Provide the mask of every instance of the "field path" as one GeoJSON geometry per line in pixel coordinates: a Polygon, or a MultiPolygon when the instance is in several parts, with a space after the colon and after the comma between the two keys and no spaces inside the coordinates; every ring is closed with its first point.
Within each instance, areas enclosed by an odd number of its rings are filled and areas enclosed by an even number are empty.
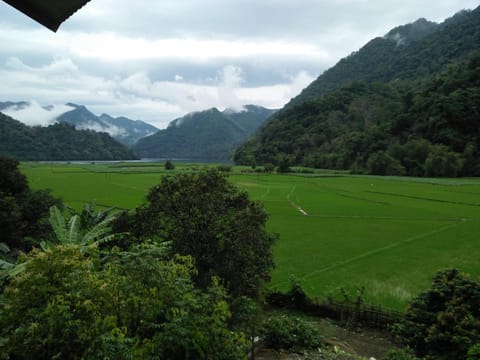
{"type": "Polygon", "coordinates": [[[295,184],[292,188],[288,195],[286,197],[291,206],[298,210],[303,216],[309,216],[309,214],[302,208],[297,204],[291,200],[291,197],[295,191],[297,185],[295,184]]]}
{"type": "Polygon", "coordinates": [[[329,271],[352,263],[389,250],[400,246],[406,244],[410,243],[447,230],[457,226],[463,223],[468,220],[461,220],[463,221],[456,222],[422,234],[416,235],[407,239],[390,244],[389,245],[372,250],[353,257],[333,264],[309,273],[299,279],[306,279],[321,273],[329,271]]]}

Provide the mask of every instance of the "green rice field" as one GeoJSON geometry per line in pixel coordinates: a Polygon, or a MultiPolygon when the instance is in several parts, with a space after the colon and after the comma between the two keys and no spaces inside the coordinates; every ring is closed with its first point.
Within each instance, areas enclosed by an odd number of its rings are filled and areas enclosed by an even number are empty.
{"type": "MultiPolygon", "coordinates": [[[[310,296],[341,298],[341,288],[353,296],[363,286],[365,301],[401,311],[413,296],[428,288],[434,274],[439,270],[454,267],[471,274],[475,278],[480,277],[480,179],[429,179],[390,177],[356,176],[326,172],[284,175],[242,172],[247,168],[234,167],[228,179],[249,193],[251,198],[262,202],[269,215],[268,229],[281,235],[275,247],[276,268],[273,272],[270,287],[282,290],[289,289],[291,275],[297,279],[310,296]]],[[[82,164],[51,164],[23,163],[20,168],[27,175],[31,187],[37,189],[49,188],[67,204],[78,209],[95,199],[99,205],[131,209],[140,204],[150,188],[166,173],[162,164],[154,163],[82,164]]],[[[190,164],[178,164],[174,172],[197,171],[202,165],[190,164]]]]}

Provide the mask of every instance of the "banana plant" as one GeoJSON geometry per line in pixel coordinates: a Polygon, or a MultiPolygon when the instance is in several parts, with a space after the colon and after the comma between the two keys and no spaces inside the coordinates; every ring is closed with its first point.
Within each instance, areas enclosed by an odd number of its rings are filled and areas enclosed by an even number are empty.
{"type": "Polygon", "coordinates": [[[49,220],[55,235],[54,241],[42,242],[41,245],[43,250],[47,250],[50,246],[59,244],[64,245],[70,244],[77,245],[85,252],[102,244],[113,240],[119,234],[112,234],[112,229],[111,225],[117,215],[114,213],[109,213],[105,216],[99,217],[97,222],[90,223],[88,226],[82,226],[80,216],[77,214],[72,215],[67,219],[55,205],[50,208],[50,216],[49,220]]]}
{"type": "Polygon", "coordinates": [[[10,249],[6,243],[0,243],[0,284],[5,279],[16,275],[24,271],[25,267],[25,263],[16,263],[11,260],[8,255],[10,251],[10,249]]]}

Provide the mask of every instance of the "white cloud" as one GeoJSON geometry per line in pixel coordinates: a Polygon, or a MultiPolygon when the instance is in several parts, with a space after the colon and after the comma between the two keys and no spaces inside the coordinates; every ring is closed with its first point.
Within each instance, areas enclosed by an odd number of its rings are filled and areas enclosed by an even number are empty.
{"type": "Polygon", "coordinates": [[[47,126],[52,124],[56,122],[56,118],[66,112],[73,110],[73,108],[69,106],[61,104],[62,105],[53,105],[47,109],[46,109],[36,101],[32,99],[27,106],[18,109],[14,107],[12,107],[2,110],[3,113],[29,126],[47,126]]]}
{"type": "MultiPolygon", "coordinates": [[[[0,101],[34,99],[42,105],[72,102],[85,105],[96,114],[104,113],[148,121],[159,127],[165,127],[168,122],[189,112],[202,110],[212,107],[224,108],[252,104],[280,108],[325,70],[375,36],[383,36],[392,28],[424,17],[439,22],[462,9],[478,7],[478,0],[438,0],[433,7],[430,0],[327,0],[323,1],[313,0],[179,0],[167,2],[138,1],[98,0],[89,3],[65,23],[56,34],[40,26],[0,0],[0,80],[0,101]]],[[[27,120],[48,123],[48,118],[31,116],[27,120]]]]}
{"type": "MultiPolygon", "coordinates": [[[[27,65],[17,58],[8,59],[4,70],[0,69],[0,75],[5,86],[0,89],[0,98],[8,100],[25,100],[25,93],[36,99],[35,106],[23,115],[21,119],[30,124],[34,123],[42,104],[74,102],[85,105],[96,114],[107,113],[113,116],[126,116],[133,119],[141,119],[161,128],[165,127],[170,121],[187,113],[214,107],[221,109],[230,108],[239,109],[246,104],[255,104],[276,108],[280,107],[312,81],[314,77],[301,70],[297,75],[284,77],[279,83],[266,86],[251,86],[247,82],[242,68],[231,64],[224,66],[201,83],[193,83],[179,77],[171,81],[154,81],[145,70],[122,77],[116,76],[109,79],[88,75],[71,59],[57,57],[48,64],[37,67],[27,65]]],[[[36,123],[41,124],[51,123],[54,116],[44,117],[50,113],[43,111],[42,116],[36,123]]]]}

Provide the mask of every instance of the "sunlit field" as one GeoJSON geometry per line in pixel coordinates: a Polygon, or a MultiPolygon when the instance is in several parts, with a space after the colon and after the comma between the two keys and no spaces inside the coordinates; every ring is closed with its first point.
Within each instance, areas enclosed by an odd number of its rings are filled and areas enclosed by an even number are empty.
{"type": "MultiPolygon", "coordinates": [[[[476,179],[427,179],[388,177],[355,176],[325,172],[283,175],[246,172],[247,168],[234,167],[229,177],[232,182],[249,193],[251,198],[262,202],[269,215],[268,229],[281,235],[275,247],[276,268],[269,286],[281,290],[289,289],[289,279],[293,276],[300,282],[309,295],[321,297],[341,297],[341,287],[353,297],[358,289],[365,287],[364,297],[367,302],[395,309],[402,310],[410,299],[429,286],[432,277],[438,270],[455,267],[478,277],[480,273],[480,248],[478,238],[480,231],[480,181],[476,179]]],[[[21,168],[28,178],[31,187],[36,189],[49,188],[67,204],[78,209],[95,199],[98,205],[130,209],[140,204],[151,186],[155,185],[166,172],[160,163],[81,164],[51,164],[23,163],[21,168]]],[[[195,164],[177,164],[173,173],[196,171],[203,166],[195,164]]]]}

